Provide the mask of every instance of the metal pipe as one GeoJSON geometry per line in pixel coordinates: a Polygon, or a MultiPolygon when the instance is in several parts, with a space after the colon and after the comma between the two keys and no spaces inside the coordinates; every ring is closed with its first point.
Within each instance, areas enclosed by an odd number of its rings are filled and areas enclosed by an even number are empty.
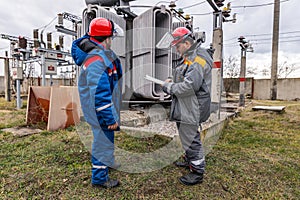
{"type": "Polygon", "coordinates": [[[5,51],[5,59],[4,57],[5,63],[4,73],[5,81],[5,97],[6,101],[10,102],[11,101],[10,82],[10,73],[9,62],[8,53],[9,52],[5,51]]]}
{"type": "Polygon", "coordinates": [[[16,83],[17,89],[16,87],[17,91],[17,109],[21,109],[21,104],[20,89],[20,80],[18,79],[17,78],[16,83]]]}
{"type": "Polygon", "coordinates": [[[42,86],[46,86],[46,83],[45,72],[46,74],[45,69],[45,55],[44,54],[46,53],[42,52],[41,53],[41,61],[42,75],[42,86]]]}

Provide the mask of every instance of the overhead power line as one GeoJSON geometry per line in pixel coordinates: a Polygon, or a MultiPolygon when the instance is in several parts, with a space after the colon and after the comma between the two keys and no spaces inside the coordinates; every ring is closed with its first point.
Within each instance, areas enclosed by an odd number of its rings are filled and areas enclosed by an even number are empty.
{"type": "MultiPolygon", "coordinates": [[[[279,43],[288,43],[299,42],[300,40],[286,40],[282,41],[279,41],[279,43]]],[[[254,43],[252,43],[256,45],[265,44],[269,44],[272,42],[260,42],[258,43],[259,42],[254,43]]]]}
{"type": "Polygon", "coordinates": [[[189,14],[192,15],[193,17],[193,15],[197,16],[204,15],[209,15],[214,13],[212,12],[209,12],[207,13],[194,14],[189,14]]]}
{"type": "Polygon", "coordinates": [[[57,18],[57,16],[55,17],[46,25],[39,28],[37,29],[45,29],[54,22],[57,18]]]}
{"type": "Polygon", "coordinates": [[[206,3],[207,1],[206,0],[195,4],[184,7],[181,8],[184,9],[185,9],[193,7],[199,5],[206,3]]]}
{"type": "MultiPolygon", "coordinates": [[[[223,45],[227,48],[231,48],[235,47],[235,48],[239,46],[238,42],[234,42],[236,43],[225,44],[223,45]]],[[[270,45],[271,43],[271,41],[267,42],[251,42],[251,44],[256,45],[268,45],[266,44],[270,45]]],[[[300,41],[300,40],[283,40],[279,41],[279,43],[295,43],[300,41]]]]}
{"type": "MultiPolygon", "coordinates": [[[[268,33],[270,34],[260,34],[246,35],[244,36],[251,37],[261,36],[268,35],[272,35],[272,33],[268,33]]],[[[292,31],[288,32],[285,32],[279,33],[280,35],[289,34],[296,33],[300,33],[300,31],[292,31]]]]}
{"type": "MultiPolygon", "coordinates": [[[[273,38],[262,38],[258,39],[251,39],[251,41],[259,41],[270,40],[273,38]]],[[[286,37],[281,37],[278,39],[283,39],[283,38],[287,39],[292,38],[299,38],[300,36],[288,36],[286,37]]]]}
{"type": "MultiPolygon", "coordinates": [[[[262,4],[253,5],[239,6],[233,6],[230,8],[252,8],[256,7],[269,6],[274,4],[274,2],[270,3],[268,3],[262,4]]],[[[290,1],[291,0],[284,0],[280,1],[280,3],[282,3],[290,1]]]]}
{"type": "Polygon", "coordinates": [[[300,33],[300,31],[293,31],[289,32],[284,32],[279,34],[285,34],[296,33],[300,33]]]}
{"type": "MultiPolygon", "coordinates": [[[[258,37],[272,35],[271,33],[265,33],[261,34],[252,34],[244,35],[242,36],[249,37],[258,37]]],[[[286,32],[278,33],[281,35],[291,34],[296,33],[300,33],[300,31],[288,31],[290,32],[286,32]]],[[[226,41],[237,40],[239,36],[234,36],[236,37],[233,37],[229,39],[224,40],[226,43],[226,41]]]]}

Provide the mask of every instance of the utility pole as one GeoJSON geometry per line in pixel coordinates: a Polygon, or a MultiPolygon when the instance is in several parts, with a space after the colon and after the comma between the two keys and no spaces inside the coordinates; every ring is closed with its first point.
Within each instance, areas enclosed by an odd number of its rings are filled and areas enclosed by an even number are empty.
{"type": "Polygon", "coordinates": [[[274,0],[274,14],[273,29],[273,33],[272,52],[272,58],[271,77],[271,82],[270,99],[272,100],[276,100],[277,98],[277,83],[278,59],[278,53],[279,35],[279,27],[280,9],[280,0],[274,0]]]}
{"type": "Polygon", "coordinates": [[[238,38],[238,42],[240,43],[241,49],[241,61],[240,78],[240,85],[239,92],[240,90],[239,102],[239,106],[245,106],[245,98],[246,80],[246,52],[253,52],[253,48],[252,47],[249,43],[250,42],[246,42],[244,37],[242,36],[238,38]]]}
{"type": "Polygon", "coordinates": [[[213,58],[214,64],[212,71],[212,83],[211,90],[212,108],[214,111],[217,107],[218,113],[218,119],[220,119],[221,97],[222,92],[223,88],[223,36],[223,30],[222,26],[223,22],[231,22],[235,23],[236,21],[235,16],[237,15],[234,15],[234,19],[230,20],[225,19],[230,16],[231,8],[230,3],[228,3],[226,7],[225,7],[221,11],[220,7],[224,6],[224,1],[226,0],[207,0],[207,1],[213,9],[214,10],[213,17],[213,37],[212,46],[214,50],[213,58]]]}
{"type": "Polygon", "coordinates": [[[223,35],[222,24],[223,20],[222,11],[218,8],[224,5],[223,2],[225,0],[219,1],[207,0],[207,1],[213,9],[214,10],[213,15],[213,36],[212,47],[214,50],[213,58],[214,64],[212,71],[212,75],[211,96],[212,101],[211,105],[213,110],[217,110],[217,114],[219,120],[220,118],[221,99],[222,85],[222,76],[223,54],[223,35]]]}
{"type": "Polygon", "coordinates": [[[246,50],[242,48],[241,51],[241,63],[240,78],[240,82],[239,89],[240,93],[239,100],[239,106],[245,106],[245,93],[246,83],[245,85],[246,81],[246,50]]]}

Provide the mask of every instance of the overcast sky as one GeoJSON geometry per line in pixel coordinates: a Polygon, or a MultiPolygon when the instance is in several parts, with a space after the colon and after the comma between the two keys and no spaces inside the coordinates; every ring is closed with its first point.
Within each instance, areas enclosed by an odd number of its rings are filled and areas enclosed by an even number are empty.
{"type": "MultiPolygon", "coordinates": [[[[271,56],[273,17],[273,5],[263,6],[266,4],[275,2],[272,0],[231,0],[232,14],[237,12],[237,23],[234,24],[229,22],[223,24],[224,32],[224,51],[225,59],[229,56],[236,56],[238,59],[240,55],[240,48],[237,42],[237,38],[242,35],[253,44],[254,49],[254,53],[247,53],[247,66],[271,66],[271,56]],[[255,7],[248,7],[248,6],[262,5],[255,7]]],[[[18,36],[26,36],[32,38],[33,29],[41,28],[53,21],[43,32],[53,32],[53,36],[58,35],[54,27],[57,23],[56,17],[58,13],[67,12],[80,16],[84,8],[86,7],[85,0],[11,0],[11,1],[1,1],[0,24],[0,33],[18,36]]],[[[300,11],[299,13],[300,4],[300,0],[281,0],[280,29],[279,64],[286,61],[290,64],[294,64],[300,67],[300,11]]],[[[205,31],[207,36],[207,41],[203,46],[208,46],[211,41],[212,27],[212,9],[207,2],[190,7],[192,5],[203,2],[202,0],[177,0],[177,8],[184,8],[185,13],[194,15],[194,27],[199,27],[199,29],[205,31]]],[[[133,5],[154,5],[160,2],[169,2],[169,0],[164,1],[154,0],[138,0],[130,3],[133,5]]],[[[0,39],[0,56],[3,56],[5,50],[9,50],[9,42],[5,40],[0,39]]],[[[135,8],[134,11],[138,13],[145,11],[145,8],[135,8]]],[[[72,37],[66,36],[65,43],[70,44],[72,37]]],[[[66,28],[72,24],[65,24],[66,28]]],[[[2,75],[2,68],[0,72],[2,75]]],[[[230,1],[226,0],[225,3],[230,1]]]]}

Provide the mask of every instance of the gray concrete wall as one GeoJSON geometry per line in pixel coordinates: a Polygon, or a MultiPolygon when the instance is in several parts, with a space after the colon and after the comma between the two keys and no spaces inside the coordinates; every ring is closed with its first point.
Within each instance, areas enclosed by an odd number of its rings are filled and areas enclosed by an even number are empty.
{"type": "MultiPolygon", "coordinates": [[[[290,78],[286,79],[278,79],[277,90],[277,99],[280,100],[293,100],[300,99],[300,78],[290,78]]],[[[258,79],[254,80],[254,91],[253,98],[256,99],[260,99],[264,100],[266,99],[270,99],[270,86],[271,84],[270,79],[258,79]]]]}
{"type": "MultiPolygon", "coordinates": [[[[225,78],[223,81],[226,92],[233,93],[239,93],[239,85],[240,81],[239,78],[225,78]]],[[[246,87],[245,94],[248,95],[252,95],[253,83],[254,79],[252,78],[246,78],[246,87]]]]}
{"type": "Polygon", "coordinates": [[[300,78],[293,78],[289,79],[279,79],[278,84],[278,92],[277,97],[278,99],[289,100],[295,100],[295,99],[299,100],[300,98],[300,78]]]}
{"type": "MultiPolygon", "coordinates": [[[[290,78],[286,79],[278,79],[277,92],[277,99],[282,100],[291,100],[300,99],[300,78],[290,78]]],[[[251,78],[246,80],[246,94],[250,94],[252,93],[253,98],[256,99],[265,100],[270,99],[270,79],[251,79],[251,78]],[[253,85],[252,83],[253,80],[253,85]]],[[[234,78],[232,79],[224,79],[224,86],[226,90],[226,92],[235,93],[239,93],[239,80],[238,78],[234,78]]]]}
{"type": "Polygon", "coordinates": [[[263,100],[270,99],[270,79],[257,79],[255,80],[254,81],[254,88],[253,92],[254,90],[253,97],[255,99],[259,99],[263,100]]]}
{"type": "Polygon", "coordinates": [[[0,93],[3,93],[4,94],[5,87],[4,83],[5,85],[4,80],[4,76],[0,76],[0,93]]]}

